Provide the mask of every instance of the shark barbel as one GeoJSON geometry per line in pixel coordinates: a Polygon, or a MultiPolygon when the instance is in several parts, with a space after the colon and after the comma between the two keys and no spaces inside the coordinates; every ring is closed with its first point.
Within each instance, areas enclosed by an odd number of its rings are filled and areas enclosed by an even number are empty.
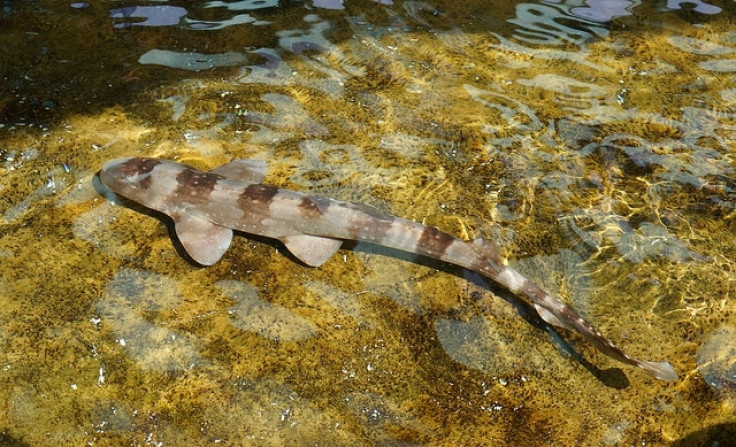
{"type": "Polygon", "coordinates": [[[138,157],[115,160],[107,163],[100,172],[100,181],[112,191],[149,208],[166,214],[174,220],[176,235],[193,260],[203,265],[212,265],[220,259],[231,243],[233,230],[280,240],[294,256],[310,266],[320,266],[334,254],[345,240],[361,241],[420,255],[450,263],[478,273],[529,299],[543,320],[549,324],[576,331],[603,353],[621,362],[641,368],[654,377],[664,380],[675,380],[677,376],[670,363],[642,361],[626,354],[566,304],[546,292],[516,271],[501,262],[499,249],[496,242],[481,238],[465,242],[435,228],[386,214],[368,205],[317,197],[262,184],[266,171],[265,162],[255,160],[236,160],[209,171],[203,171],[172,161],[138,157]]]}

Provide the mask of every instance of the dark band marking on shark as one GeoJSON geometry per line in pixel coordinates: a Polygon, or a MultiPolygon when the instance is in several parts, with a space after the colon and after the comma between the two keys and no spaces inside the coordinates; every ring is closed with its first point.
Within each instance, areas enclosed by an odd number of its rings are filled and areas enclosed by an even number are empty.
{"type": "Polygon", "coordinates": [[[427,227],[422,233],[417,244],[419,246],[426,247],[427,256],[432,256],[441,259],[445,258],[448,248],[454,243],[455,238],[434,228],[427,227]]]}
{"type": "Polygon", "coordinates": [[[275,187],[266,185],[253,184],[247,186],[239,196],[237,202],[238,205],[246,209],[252,206],[256,206],[260,205],[265,206],[269,206],[275,196],[279,193],[279,189],[275,187]]]}
{"type": "Polygon", "coordinates": [[[306,217],[311,219],[318,218],[322,215],[322,211],[316,201],[310,199],[304,196],[297,205],[300,210],[306,217]]]}
{"type": "Polygon", "coordinates": [[[219,179],[217,176],[209,175],[190,170],[184,170],[176,177],[177,183],[177,188],[174,193],[178,196],[184,197],[199,196],[208,197],[214,189],[219,179]]]}
{"type": "Polygon", "coordinates": [[[135,159],[131,159],[129,163],[124,163],[120,168],[122,173],[127,176],[132,176],[144,174],[151,172],[156,166],[162,163],[160,160],[156,159],[149,158],[147,159],[138,159],[141,161],[137,163],[135,159]]]}
{"type": "Polygon", "coordinates": [[[209,171],[203,171],[171,161],[146,158],[129,158],[108,162],[100,172],[100,181],[115,193],[170,216],[174,221],[177,236],[193,260],[203,265],[212,265],[221,258],[231,243],[233,229],[280,240],[293,255],[310,266],[319,266],[328,260],[340,247],[344,240],[363,241],[444,261],[479,273],[530,300],[542,319],[549,324],[577,332],[603,353],[619,361],[641,368],[654,377],[664,380],[673,380],[678,377],[669,363],[644,361],[632,357],[622,351],[565,303],[547,293],[516,271],[501,262],[499,246],[493,241],[481,238],[465,242],[435,228],[387,214],[369,205],[321,198],[262,184],[266,171],[264,162],[251,160],[237,160],[209,171]]]}

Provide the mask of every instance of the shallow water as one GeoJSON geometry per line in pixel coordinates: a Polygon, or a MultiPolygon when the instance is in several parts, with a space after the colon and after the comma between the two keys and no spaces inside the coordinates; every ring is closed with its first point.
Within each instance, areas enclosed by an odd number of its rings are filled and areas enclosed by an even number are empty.
{"type": "Polygon", "coordinates": [[[736,436],[736,307],[730,292],[736,280],[736,160],[736,2],[575,1],[523,3],[314,0],[306,2],[247,0],[232,2],[4,2],[0,16],[0,430],[1,443],[12,445],[671,445],[725,445],[736,436]],[[351,244],[316,270],[296,263],[280,244],[239,235],[220,263],[206,269],[192,265],[171,240],[168,220],[119,200],[101,186],[95,174],[107,160],[133,155],[170,158],[208,169],[238,158],[257,158],[269,161],[268,183],[326,196],[366,203],[466,239],[482,236],[499,240],[508,263],[570,304],[628,352],[647,360],[670,360],[681,378],[665,383],[606,358],[574,334],[547,328],[522,300],[470,273],[433,261],[362,244],[351,244]]]}

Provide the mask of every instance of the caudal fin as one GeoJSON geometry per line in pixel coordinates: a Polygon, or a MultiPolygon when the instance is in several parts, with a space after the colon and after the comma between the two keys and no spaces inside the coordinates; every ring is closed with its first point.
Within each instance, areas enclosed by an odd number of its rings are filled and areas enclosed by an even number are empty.
{"type": "Polygon", "coordinates": [[[640,362],[639,366],[652,376],[658,379],[668,381],[675,380],[678,378],[677,374],[674,369],[669,363],[665,361],[659,362],[640,362]]]}

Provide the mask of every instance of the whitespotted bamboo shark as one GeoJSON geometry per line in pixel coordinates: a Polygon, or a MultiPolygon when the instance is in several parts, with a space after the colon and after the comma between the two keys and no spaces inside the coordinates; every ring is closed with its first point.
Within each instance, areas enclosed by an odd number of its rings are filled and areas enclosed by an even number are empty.
{"type": "Polygon", "coordinates": [[[464,242],[435,228],[386,214],[369,205],[316,197],[263,184],[266,172],[265,161],[237,160],[209,171],[202,171],[177,162],[148,158],[126,158],[108,162],[100,172],[100,181],[113,192],[169,216],[174,220],[176,233],[181,243],[193,260],[206,266],[216,263],[231,244],[233,230],[280,240],[294,256],[309,266],[320,266],[334,254],[345,240],[362,241],[440,260],[478,273],[531,300],[540,317],[549,324],[576,331],[603,353],[621,362],[641,368],[654,377],[663,380],[675,380],[677,375],[670,363],[642,361],[626,354],[571,308],[501,262],[499,246],[493,241],[482,238],[464,242]]]}

